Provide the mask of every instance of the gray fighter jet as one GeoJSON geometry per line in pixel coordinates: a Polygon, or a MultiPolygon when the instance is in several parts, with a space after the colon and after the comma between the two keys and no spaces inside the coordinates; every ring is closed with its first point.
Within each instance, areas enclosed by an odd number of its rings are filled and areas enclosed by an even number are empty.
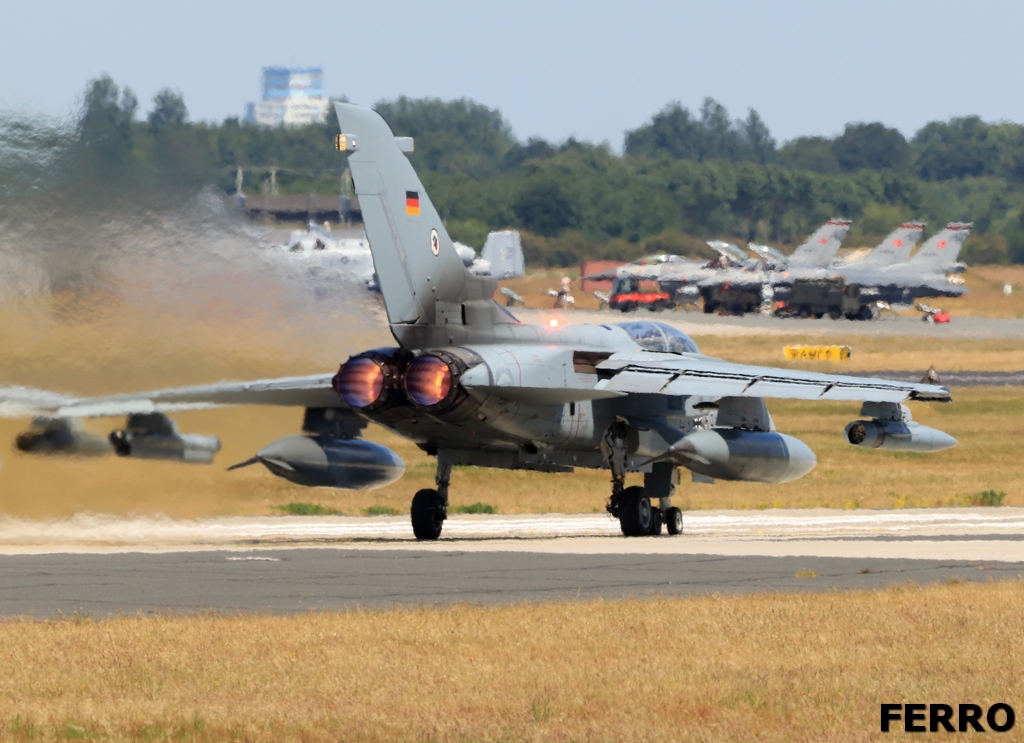
{"type": "Polygon", "coordinates": [[[818,229],[788,257],[769,247],[752,244],[748,246],[760,259],[754,260],[733,244],[714,239],[706,244],[720,255],[713,261],[699,261],[672,255],[654,255],[610,271],[588,275],[586,279],[614,279],[608,305],[613,309],[632,311],[639,308],[662,309],[695,302],[698,296],[703,296],[705,313],[727,308],[745,312],[761,303],[761,285],[786,282],[784,272],[791,266],[803,270],[819,269],[830,265],[851,225],[848,220],[831,219],[818,229]],[[655,281],[658,285],[657,291],[644,291],[640,289],[642,281],[655,281]]]}
{"type": "MultiPolygon", "coordinates": [[[[950,401],[950,391],[942,386],[743,365],[703,356],[688,336],[665,324],[650,322],[554,327],[523,324],[492,299],[498,281],[467,272],[412,166],[384,119],[370,110],[338,102],[336,108],[390,326],[397,346],[368,350],[347,359],[336,374],[208,385],[87,399],[67,399],[38,411],[58,418],[128,414],[129,426],[110,437],[121,456],[205,460],[216,440],[179,434],[164,412],[194,406],[245,404],[293,405],[306,408],[304,432],[275,441],[238,466],[261,462],[273,473],[305,486],[364,488],[390,483],[402,474],[402,460],[385,447],[358,437],[370,420],[408,438],[437,460],[436,487],[417,491],[411,502],[412,530],[419,539],[438,539],[446,518],[452,468],[461,465],[564,473],[581,466],[611,471],[607,509],[630,537],[682,532],[682,511],[670,504],[682,467],[701,477],[775,484],[800,478],[816,466],[815,454],[800,440],[777,431],[765,403],[767,397],[862,403],[861,416],[847,425],[843,436],[855,446],[907,451],[936,451],[956,444],[951,436],[913,421],[906,401],[950,401]],[[644,472],[644,486],[625,487],[626,472],[644,472]]],[[[19,438],[19,449],[33,451],[33,439],[19,438]]],[[[22,405],[42,396],[21,394],[22,405]]]]}
{"type": "MultiPolygon", "coordinates": [[[[793,265],[792,256],[787,261],[765,260],[765,270],[733,269],[699,280],[706,312],[725,307],[736,313],[756,312],[767,295],[785,302],[779,314],[806,317],[821,317],[828,314],[834,318],[870,319],[876,315],[875,305],[881,301],[891,304],[910,304],[918,298],[959,296],[967,291],[961,282],[949,277],[950,273],[963,268],[955,262],[960,248],[969,231],[970,224],[953,222],[931,239],[912,257],[907,258],[921,237],[925,224],[918,222],[907,222],[902,224],[861,260],[834,262],[825,266],[793,265]]],[[[761,254],[767,249],[762,246],[747,246],[761,254]]],[[[829,253],[819,250],[817,262],[829,253]]]]}

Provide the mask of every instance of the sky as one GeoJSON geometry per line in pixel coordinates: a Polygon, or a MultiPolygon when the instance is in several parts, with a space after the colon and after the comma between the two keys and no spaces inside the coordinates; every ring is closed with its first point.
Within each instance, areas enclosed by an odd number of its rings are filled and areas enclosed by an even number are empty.
{"type": "Polygon", "coordinates": [[[161,3],[115,0],[74,3],[39,0],[7,4],[0,33],[0,109],[71,117],[88,81],[105,73],[136,92],[144,116],[156,91],[168,87],[182,92],[192,120],[218,121],[243,114],[246,102],[258,99],[263,66],[323,66],[326,93],[364,105],[399,96],[469,98],[500,110],[521,140],[534,135],[558,142],[570,137],[621,147],[624,132],[641,125],[674,100],[696,111],[706,96],[714,97],[737,118],[756,108],[780,143],[800,135],[837,135],[849,121],[881,121],[910,137],[927,122],[976,113],[986,120],[1024,121],[1024,44],[1020,43],[1024,4],[1010,0],[829,0],[607,1],[519,0],[513,4],[460,0],[349,2],[248,0],[244,3],[190,0],[161,3]]]}

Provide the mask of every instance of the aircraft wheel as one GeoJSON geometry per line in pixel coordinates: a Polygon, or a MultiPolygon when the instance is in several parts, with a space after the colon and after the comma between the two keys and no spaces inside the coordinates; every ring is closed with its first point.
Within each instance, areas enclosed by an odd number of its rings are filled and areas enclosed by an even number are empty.
{"type": "Polygon", "coordinates": [[[652,536],[659,536],[661,535],[664,522],[664,518],[660,509],[652,508],[652,513],[651,528],[649,534],[652,536]]]}
{"type": "Polygon", "coordinates": [[[411,506],[411,518],[414,535],[421,540],[435,540],[439,538],[445,517],[444,506],[439,493],[433,489],[422,489],[415,494],[411,506]]]}
{"type": "Polygon", "coordinates": [[[624,490],[619,498],[619,517],[621,530],[625,536],[645,536],[651,533],[654,516],[650,501],[643,487],[633,486],[624,490]]]}
{"type": "Polygon", "coordinates": [[[667,530],[670,535],[678,535],[682,533],[683,529],[683,515],[681,509],[677,507],[670,507],[665,514],[665,519],[667,526],[667,530]]]}

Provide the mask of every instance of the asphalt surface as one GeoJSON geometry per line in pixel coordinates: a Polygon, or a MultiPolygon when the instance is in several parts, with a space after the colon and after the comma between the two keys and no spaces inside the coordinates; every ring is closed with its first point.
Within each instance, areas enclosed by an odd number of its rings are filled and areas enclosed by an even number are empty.
{"type": "Polygon", "coordinates": [[[891,511],[834,511],[688,512],[683,536],[629,539],[620,536],[615,522],[604,516],[483,516],[450,518],[441,541],[425,544],[413,540],[406,518],[230,518],[190,521],[80,517],[56,522],[0,521],[0,611],[1,615],[46,617],[83,613],[95,616],[157,612],[286,612],[459,603],[482,604],[770,591],[797,592],[884,587],[908,582],[983,581],[1024,578],[1024,508],[976,508],[891,511]]]}
{"type": "Polygon", "coordinates": [[[495,552],[377,551],[322,549],[290,549],[239,553],[218,551],[196,553],[7,556],[0,558],[0,612],[6,615],[57,616],[77,613],[98,616],[145,612],[285,612],[458,603],[483,604],[696,594],[879,588],[903,582],[975,581],[1016,578],[1024,576],[1024,564],[868,558],[775,557],[692,555],[579,555],[495,552]]]}

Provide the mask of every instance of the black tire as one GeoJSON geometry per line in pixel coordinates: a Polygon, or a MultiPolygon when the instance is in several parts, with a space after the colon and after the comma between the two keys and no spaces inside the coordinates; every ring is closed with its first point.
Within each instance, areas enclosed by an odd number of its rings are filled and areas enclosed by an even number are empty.
{"type": "Polygon", "coordinates": [[[649,533],[652,536],[661,536],[664,520],[663,515],[660,509],[652,508],[652,514],[651,527],[649,533]]]}
{"type": "Polygon", "coordinates": [[[422,489],[415,494],[411,506],[411,518],[414,535],[421,540],[435,540],[439,538],[446,515],[441,498],[435,489],[422,489]]]}
{"type": "Polygon", "coordinates": [[[716,308],[714,301],[709,301],[705,299],[703,307],[703,314],[711,314],[715,312],[716,308]]]}
{"type": "Polygon", "coordinates": [[[806,319],[811,317],[811,313],[810,308],[804,305],[799,307],[797,311],[797,317],[802,319],[806,319]]]}
{"type": "Polygon", "coordinates": [[[665,516],[667,530],[670,535],[677,535],[682,534],[683,528],[683,515],[681,509],[677,507],[671,507],[666,511],[665,516]]]}
{"type": "Polygon", "coordinates": [[[837,307],[833,307],[828,311],[829,317],[833,320],[839,320],[843,315],[841,309],[837,307]]]}
{"type": "Polygon", "coordinates": [[[624,490],[618,499],[619,503],[618,510],[621,530],[625,536],[645,536],[650,534],[653,520],[653,513],[650,501],[643,487],[633,486],[624,490]]]}

